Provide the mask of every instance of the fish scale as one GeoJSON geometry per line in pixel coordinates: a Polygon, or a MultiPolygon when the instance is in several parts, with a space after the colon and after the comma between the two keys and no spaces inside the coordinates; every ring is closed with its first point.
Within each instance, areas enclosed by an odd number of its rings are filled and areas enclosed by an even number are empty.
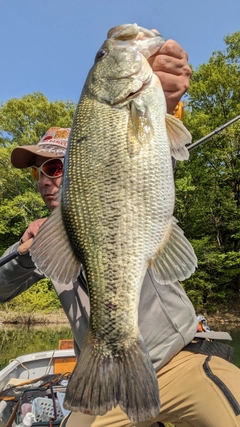
{"type": "MultiPolygon", "coordinates": [[[[75,197],[74,206],[78,206],[80,213],[78,227],[85,235],[86,223],[89,231],[88,236],[80,236],[80,241],[84,241],[84,250],[81,246],[90,294],[90,306],[93,307],[93,301],[99,301],[91,316],[91,337],[96,345],[103,346],[104,352],[113,356],[131,348],[132,342],[139,336],[136,314],[141,286],[135,284],[141,283],[147,267],[147,262],[157,250],[163,229],[160,225],[165,214],[162,210],[162,194],[169,193],[165,197],[168,207],[163,209],[172,213],[173,195],[170,191],[172,179],[172,169],[170,157],[170,150],[167,137],[165,143],[166,149],[159,155],[157,144],[148,144],[140,152],[138,156],[128,156],[127,138],[123,138],[127,128],[128,118],[125,110],[121,109],[114,111],[114,118],[109,113],[109,106],[101,106],[101,122],[95,130],[96,114],[89,124],[88,138],[82,145],[72,142],[68,157],[80,159],[80,166],[75,162],[76,169],[71,168],[71,181],[66,174],[65,179],[70,184],[64,186],[63,198],[69,199],[68,193],[73,192],[74,181],[73,176],[81,183],[75,197]],[[156,179],[161,183],[162,173],[167,170],[164,174],[169,176],[167,184],[163,181],[156,192],[156,179]],[[105,131],[106,124],[108,129],[112,129],[111,137],[106,138],[105,131]],[[110,307],[112,302],[117,306],[114,310],[110,307]],[[110,126],[115,121],[116,126],[110,126]],[[149,172],[149,164],[152,165],[149,172]],[[124,307],[128,307],[127,313],[124,307]],[[84,167],[88,163],[88,168],[84,167]]],[[[82,117],[88,117],[88,111],[99,107],[92,101],[82,99],[82,117]]],[[[72,139],[81,140],[82,128],[75,122],[72,139]]],[[[69,207],[68,225],[73,215],[74,207],[69,207]]],[[[76,120],[80,117],[76,112],[76,120]]]]}
{"type": "Polygon", "coordinates": [[[193,250],[173,216],[174,204],[174,186],[171,155],[180,160],[188,159],[188,152],[184,145],[191,141],[190,134],[179,120],[166,114],[166,103],[160,82],[151,69],[146,58],[158,51],[164,40],[159,36],[134,24],[121,26],[112,30],[97,54],[95,62],[88,76],[76,111],[66,155],[61,196],[59,205],[40,229],[32,245],[31,254],[36,266],[47,276],[62,283],[68,283],[76,279],[82,262],[86,273],[90,302],[90,321],[87,335],[67,390],[64,405],[66,409],[102,416],[118,404],[133,422],[140,422],[156,416],[160,409],[158,383],[152,363],[138,328],[138,306],[143,279],[150,265],[159,286],[189,277],[196,268],[196,258],[193,250]],[[58,243],[53,249],[49,238],[50,231],[58,243]],[[40,248],[44,246],[44,256],[40,248]],[[64,255],[60,250],[64,246],[64,255]]]}

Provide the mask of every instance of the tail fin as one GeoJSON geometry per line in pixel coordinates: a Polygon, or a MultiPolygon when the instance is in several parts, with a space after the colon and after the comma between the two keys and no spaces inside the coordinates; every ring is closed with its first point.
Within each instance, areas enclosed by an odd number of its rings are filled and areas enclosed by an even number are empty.
{"type": "Polygon", "coordinates": [[[65,408],[72,411],[78,411],[93,415],[103,415],[115,407],[119,404],[121,408],[127,415],[132,422],[141,422],[158,415],[160,410],[159,392],[156,374],[149,356],[141,339],[134,342],[131,347],[126,350],[122,350],[114,355],[109,352],[97,350],[95,346],[88,344],[86,340],[80,356],[67,389],[64,404],[65,408]]]}

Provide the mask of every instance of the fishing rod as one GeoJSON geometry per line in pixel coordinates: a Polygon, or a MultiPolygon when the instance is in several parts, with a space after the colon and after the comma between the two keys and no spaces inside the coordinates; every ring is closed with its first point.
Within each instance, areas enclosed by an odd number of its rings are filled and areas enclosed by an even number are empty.
{"type": "Polygon", "coordinates": [[[16,250],[4,257],[5,258],[0,259],[0,266],[2,266],[6,264],[6,263],[20,255],[24,255],[27,254],[32,244],[33,238],[31,238],[25,242],[19,245],[19,246],[16,250]]]}
{"type": "Polygon", "coordinates": [[[233,123],[240,119],[240,115],[239,115],[225,124],[218,128],[217,128],[213,131],[204,137],[193,143],[189,146],[187,147],[189,151],[196,147],[200,144],[204,142],[216,134],[220,132],[227,127],[233,123]]]}
{"type": "MultiPolygon", "coordinates": [[[[26,254],[29,250],[32,244],[33,239],[32,238],[22,244],[14,251],[0,260],[0,267],[4,265],[11,260],[17,257],[17,256],[26,254]]],[[[189,152],[191,150],[200,144],[211,138],[211,137],[220,132],[227,127],[233,123],[240,119],[240,115],[218,128],[213,131],[204,137],[195,142],[191,144],[188,148],[189,152]]],[[[180,120],[183,115],[183,111],[181,109],[179,119],[180,117],[180,120]]]]}

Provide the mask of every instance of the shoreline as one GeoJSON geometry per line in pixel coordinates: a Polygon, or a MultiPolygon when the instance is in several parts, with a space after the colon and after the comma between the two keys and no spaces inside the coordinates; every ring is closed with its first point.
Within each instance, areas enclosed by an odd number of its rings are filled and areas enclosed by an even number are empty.
{"type": "Polygon", "coordinates": [[[70,325],[68,320],[63,310],[60,309],[51,313],[43,313],[39,312],[31,313],[22,312],[22,313],[11,311],[6,312],[0,311],[0,325],[17,325],[21,324],[26,325],[49,325],[53,324],[62,325],[70,325]]]}
{"type": "MultiPolygon", "coordinates": [[[[63,310],[60,309],[51,313],[43,313],[39,312],[31,313],[21,312],[23,313],[7,311],[9,312],[0,311],[0,325],[16,325],[20,324],[29,325],[50,325],[54,324],[61,325],[70,325],[68,320],[63,310]]],[[[220,328],[220,329],[224,326],[240,326],[240,312],[227,312],[222,311],[215,314],[208,314],[204,311],[198,314],[205,317],[210,328],[220,328]]]]}

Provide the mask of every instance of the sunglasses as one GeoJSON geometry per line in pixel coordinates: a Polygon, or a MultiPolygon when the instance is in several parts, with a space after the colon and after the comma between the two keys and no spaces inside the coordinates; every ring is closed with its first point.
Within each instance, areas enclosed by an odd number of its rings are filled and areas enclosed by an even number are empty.
{"type": "Polygon", "coordinates": [[[39,167],[35,166],[31,166],[30,168],[30,172],[32,177],[34,181],[39,182],[40,180],[40,174],[41,172],[46,176],[49,178],[54,178],[61,177],[63,173],[63,167],[64,159],[62,158],[59,158],[55,159],[50,159],[46,161],[39,167]]]}

